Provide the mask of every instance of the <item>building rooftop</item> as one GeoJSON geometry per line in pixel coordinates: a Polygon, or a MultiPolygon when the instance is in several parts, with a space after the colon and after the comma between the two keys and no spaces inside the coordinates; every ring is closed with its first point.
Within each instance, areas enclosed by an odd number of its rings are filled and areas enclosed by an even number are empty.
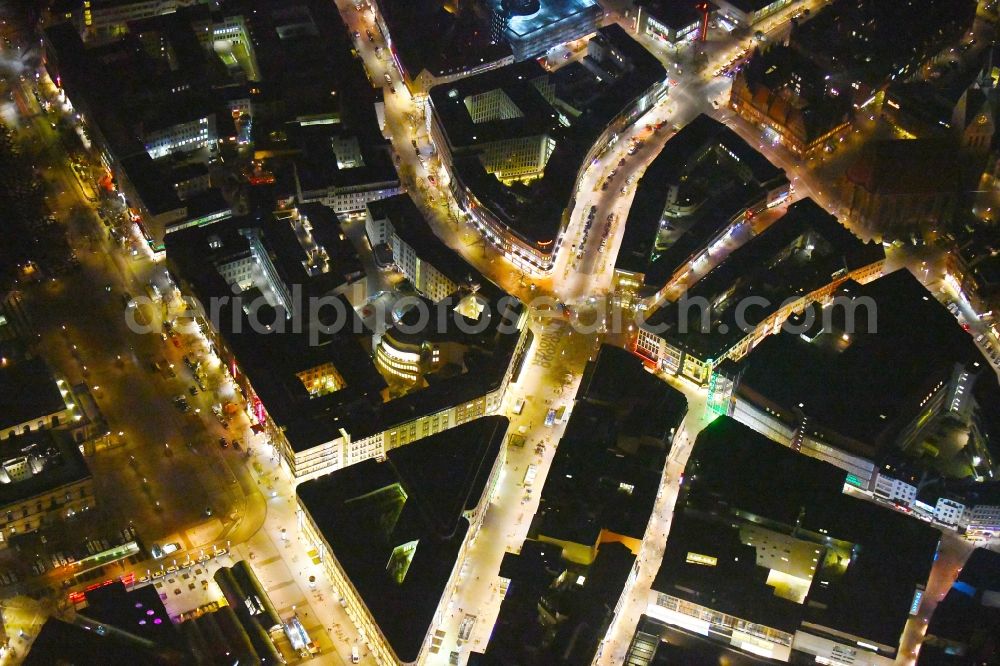
{"type": "Polygon", "coordinates": [[[610,122],[642,93],[665,78],[665,71],[657,60],[615,24],[601,29],[593,39],[590,53],[581,65],[569,66],[550,75],[532,60],[431,88],[430,97],[454,157],[453,168],[458,176],[484,207],[526,242],[551,251],[573,192],[573,180],[564,176],[580,171],[583,159],[610,122]],[[529,184],[517,183],[507,187],[485,171],[477,154],[492,140],[542,135],[546,134],[556,142],[542,176],[529,184]],[[519,117],[475,123],[464,101],[467,97],[500,90],[521,111],[519,117]]]}
{"type": "Polygon", "coordinates": [[[428,263],[452,282],[458,285],[478,285],[478,289],[491,299],[499,298],[502,294],[499,288],[485,277],[459,254],[450,248],[435,234],[409,194],[402,194],[366,204],[373,219],[388,219],[392,225],[394,233],[412,248],[421,261],[428,263]]]}
{"type": "Polygon", "coordinates": [[[942,138],[877,141],[868,142],[862,147],[860,156],[846,171],[847,180],[869,192],[885,195],[904,195],[949,192],[958,193],[961,182],[960,155],[955,151],[952,140],[942,138]],[[928,173],[936,174],[936,178],[927,178],[928,173]]]}
{"type": "Polygon", "coordinates": [[[644,274],[646,285],[661,288],[679,267],[701,249],[732,221],[733,216],[764,199],[767,191],[788,182],[782,170],[772,164],[734,132],[709,116],[701,114],[669,139],[639,180],[627,220],[615,269],[644,274]],[[671,187],[680,186],[696,170],[709,171],[701,180],[713,175],[717,181],[694,191],[705,200],[696,213],[690,215],[690,224],[659,238],[671,187]],[[737,164],[721,161],[715,150],[725,151],[737,160],[737,164]]]}
{"type": "Polygon", "coordinates": [[[635,4],[640,6],[657,20],[673,30],[684,29],[702,18],[702,12],[697,9],[698,0],[641,0],[635,4]]]}
{"type": "Polygon", "coordinates": [[[50,616],[43,626],[22,663],[26,666],[51,666],[55,664],[73,664],[77,666],[100,666],[110,663],[122,664],[129,663],[157,666],[180,666],[190,663],[191,656],[178,651],[175,646],[167,647],[157,646],[123,631],[113,631],[99,634],[92,627],[81,624],[72,624],[50,616]]]}
{"type": "Polygon", "coordinates": [[[368,460],[299,485],[296,492],[299,500],[314,522],[398,658],[405,663],[415,660],[432,624],[470,526],[462,513],[475,508],[486,489],[486,484],[501,451],[508,424],[507,418],[495,416],[478,419],[387,452],[385,463],[368,460]]]}
{"type": "Polygon", "coordinates": [[[745,65],[736,75],[735,86],[745,86],[754,107],[776,123],[785,127],[807,144],[819,139],[850,120],[851,102],[850,97],[829,86],[822,69],[796,51],[781,44],[774,44],[762,50],[758,47],[745,65]]]}
{"type": "Polygon", "coordinates": [[[505,595],[485,653],[470,652],[469,664],[484,666],[519,664],[523,666],[548,666],[552,664],[580,664],[592,661],[611,620],[636,558],[625,545],[614,542],[603,544],[589,567],[575,566],[560,559],[560,547],[528,539],[519,554],[505,553],[499,574],[511,581],[505,595]],[[554,628],[541,622],[539,609],[555,617],[557,623],[554,628]]]}
{"type": "MultiPolygon", "coordinates": [[[[326,309],[308,299],[327,295],[345,283],[345,270],[330,246],[331,272],[309,277],[301,263],[305,256],[288,220],[279,220],[270,215],[259,218],[240,216],[203,227],[195,227],[171,233],[166,238],[168,266],[175,278],[208,309],[213,302],[218,304],[218,320],[214,324],[269,413],[277,423],[288,428],[288,440],[295,447],[309,448],[330,438],[343,426],[356,436],[372,427],[364,417],[352,418],[348,415],[366,403],[379,405],[384,382],[375,369],[362,342],[366,334],[351,305],[340,295],[326,309]],[[302,318],[298,330],[268,303],[260,303],[257,318],[262,322],[282,322],[285,332],[272,332],[252,324],[244,308],[230,300],[223,303],[222,297],[233,298],[233,291],[219,268],[250,255],[250,244],[244,230],[259,233],[285,285],[301,289],[301,303],[292,303],[295,316],[302,318]],[[331,363],[342,381],[340,390],[312,396],[297,374],[331,363]],[[321,323],[330,331],[322,332],[321,323]]],[[[334,214],[320,207],[310,212],[315,239],[340,232],[334,214]]],[[[240,294],[247,304],[262,294],[256,287],[240,294]]],[[[358,266],[356,257],[345,257],[352,271],[358,266]]]]}
{"type": "Polygon", "coordinates": [[[884,250],[880,243],[863,243],[811,199],[803,199],[789,206],[785,214],[765,230],[731,253],[687,290],[684,301],[668,302],[650,315],[641,326],[700,358],[719,358],[761,322],[780,308],[786,299],[805,295],[823,287],[847,272],[884,260],[884,250]],[[701,308],[686,307],[695,298],[711,305],[709,331],[701,330],[701,308]],[[744,298],[763,299],[759,306],[745,309],[742,323],[737,320],[737,308],[744,298]]]}
{"type": "MultiPolygon", "coordinates": [[[[738,392],[748,392],[767,401],[775,411],[787,414],[805,413],[816,426],[854,440],[868,456],[892,443],[903,427],[912,420],[920,402],[938,382],[949,377],[956,363],[980,372],[973,391],[980,405],[998,404],[1000,393],[996,377],[970,337],[908,270],[898,270],[863,286],[846,282],[843,295],[858,299],[852,331],[845,330],[846,308],[838,307],[822,311],[817,322],[828,322],[827,331],[812,339],[790,332],[780,332],[761,341],[734,369],[740,374],[738,392]],[[870,323],[867,304],[874,302],[875,321],[870,323]]],[[[979,410],[983,432],[1000,432],[993,410],[979,410]]]]}
{"type": "Polygon", "coordinates": [[[808,457],[775,442],[724,415],[701,431],[693,448],[663,562],[652,588],[753,621],[771,623],[792,634],[800,622],[805,630],[841,632],[892,648],[897,647],[917,587],[926,584],[940,537],[935,529],[913,518],[843,494],[846,473],[830,464],[808,457]],[[797,603],[783,595],[779,604],[776,589],[761,584],[775,564],[757,535],[766,532],[790,545],[805,544],[823,554],[803,574],[806,595],[797,603]],[[738,556],[749,547],[755,551],[755,567],[738,556]],[[716,566],[690,553],[717,558],[716,566]]]}
{"type": "Polygon", "coordinates": [[[48,366],[40,357],[6,359],[0,366],[0,429],[28,423],[65,409],[66,404],[56,380],[48,366]]]}
{"type": "Polygon", "coordinates": [[[91,473],[77,445],[68,431],[48,429],[31,432],[0,440],[0,506],[9,506],[52,491],[64,486],[82,481],[91,477],[91,473]]]}
{"type": "Polygon", "coordinates": [[[129,591],[121,581],[116,581],[85,592],[87,607],[77,611],[90,620],[130,633],[164,647],[176,647],[179,639],[178,633],[154,585],[135,587],[129,591]]]}
{"type": "Polygon", "coordinates": [[[686,413],[687,403],[682,394],[647,372],[639,359],[622,349],[603,345],[595,360],[588,365],[564,434],[557,449],[541,495],[540,503],[531,529],[533,534],[591,546],[597,543],[602,530],[637,539],[642,539],[652,511],[662,472],[674,433],[686,413]]]}
{"type": "Polygon", "coordinates": [[[848,85],[853,82],[865,83],[864,95],[873,94],[872,88],[912,72],[912,68],[946,44],[959,38],[970,26],[975,14],[976,2],[972,0],[919,0],[909,3],[881,2],[877,0],[834,0],[794,29],[790,38],[790,45],[818,63],[832,78],[837,85],[848,85]],[[907,30],[900,30],[899,25],[907,25],[907,30]]]}
{"type": "Polygon", "coordinates": [[[440,0],[376,0],[380,15],[384,18],[393,40],[392,47],[394,54],[411,79],[415,79],[425,70],[435,78],[458,75],[484,65],[512,58],[511,47],[505,42],[493,43],[490,38],[490,16],[485,3],[462,2],[456,12],[455,4],[440,0]],[[436,35],[434,40],[425,39],[427,34],[436,35]],[[413,25],[423,26],[422,30],[412,30],[413,25]]]}
{"type": "MultiPolygon", "coordinates": [[[[599,4],[594,0],[541,0],[538,4],[538,11],[526,15],[514,14],[510,17],[508,25],[508,33],[514,40],[521,40],[530,39],[542,33],[551,31],[564,22],[573,20],[582,15],[594,14],[595,7],[599,10],[599,4]]],[[[490,0],[495,9],[499,9],[502,4],[509,4],[509,0],[505,3],[504,0],[490,0]]]]}

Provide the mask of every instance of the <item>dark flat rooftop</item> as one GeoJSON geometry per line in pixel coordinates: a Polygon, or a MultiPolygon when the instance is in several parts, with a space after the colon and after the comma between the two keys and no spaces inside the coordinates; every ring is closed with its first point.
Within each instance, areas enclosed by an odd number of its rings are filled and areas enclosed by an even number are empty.
{"type": "Polygon", "coordinates": [[[674,30],[682,29],[701,19],[702,14],[696,7],[698,0],[641,0],[636,3],[662,23],[674,30]]]}
{"type": "Polygon", "coordinates": [[[751,328],[779,309],[787,298],[805,295],[832,282],[837,274],[863,267],[884,259],[884,248],[878,243],[863,243],[811,199],[803,199],[788,207],[787,212],[759,235],[746,242],[687,290],[687,301],[702,297],[712,304],[710,331],[700,331],[699,308],[688,309],[681,301],[668,302],[649,316],[643,326],[650,330],[660,329],[658,335],[700,358],[717,358],[751,331],[742,329],[736,319],[736,310],[742,299],[752,297],[767,299],[759,307],[747,308],[744,314],[745,324],[751,328]],[[683,321],[685,314],[695,321],[683,321]]]}
{"type": "Polygon", "coordinates": [[[0,367],[0,429],[22,424],[65,409],[66,405],[55,379],[45,361],[38,357],[29,359],[12,359],[0,367]]]}
{"type": "MultiPolygon", "coordinates": [[[[790,45],[826,67],[829,73],[843,81],[859,80],[867,85],[876,86],[886,81],[916,57],[936,52],[938,48],[959,37],[972,23],[977,3],[973,0],[915,0],[909,3],[874,0],[836,0],[814,13],[810,20],[797,27],[790,37],[790,45]]],[[[750,0],[765,4],[768,0],[750,0]]],[[[738,4],[748,0],[736,0],[738,4]]]]}
{"type": "Polygon", "coordinates": [[[18,481],[0,484],[0,506],[7,506],[56,489],[66,485],[84,480],[92,475],[79,449],[68,431],[52,430],[37,430],[0,441],[0,463],[24,455],[41,457],[43,468],[29,477],[18,481]]]}
{"type": "Polygon", "coordinates": [[[562,221],[562,215],[573,195],[573,180],[565,175],[578,173],[585,156],[601,133],[616,116],[641,93],[665,77],[666,72],[657,60],[615,23],[598,31],[596,38],[619,57],[610,57],[620,71],[609,70],[602,79],[588,69],[580,73],[591,77],[590,94],[569,127],[559,125],[557,112],[532,84],[535,79],[546,76],[554,86],[554,95],[560,98],[560,92],[575,99],[580,96],[579,86],[558,72],[548,75],[535,61],[527,61],[457,81],[435,86],[429,93],[451,147],[459,149],[453,164],[456,173],[484,206],[527,243],[551,250],[562,221]],[[493,139],[538,135],[546,131],[557,141],[542,177],[528,185],[518,184],[508,187],[486,172],[476,154],[477,147],[493,139]],[[522,110],[523,118],[474,124],[462,100],[467,96],[502,89],[522,110]]]}
{"type": "Polygon", "coordinates": [[[388,452],[384,463],[367,460],[297,486],[298,501],[305,507],[397,656],[404,663],[415,660],[441,600],[469,526],[461,512],[477,506],[505,438],[508,422],[504,416],[483,417],[388,452]],[[415,548],[407,564],[400,550],[406,545],[415,548]]]}
{"type": "MultiPolygon", "coordinates": [[[[867,307],[859,307],[849,345],[827,344],[840,333],[845,309],[836,308],[831,330],[811,342],[794,333],[780,332],[762,341],[738,366],[742,374],[740,383],[779,407],[793,412],[801,402],[801,410],[819,425],[875,447],[888,445],[914,414],[914,408],[940,378],[947,379],[956,363],[981,371],[973,389],[980,406],[1000,404],[1000,388],[995,375],[969,335],[913,275],[903,268],[863,286],[849,282],[849,296],[873,299],[877,329],[869,331],[867,307]]],[[[988,432],[998,432],[996,410],[983,409],[981,427],[988,432]]]]}
{"type": "Polygon", "coordinates": [[[482,292],[492,298],[498,298],[502,293],[497,287],[459,254],[450,248],[435,234],[409,194],[401,194],[392,197],[368,203],[367,207],[374,219],[388,219],[393,227],[394,233],[412,248],[421,260],[428,263],[457,285],[477,284],[482,292]]]}
{"type": "Polygon", "coordinates": [[[469,664],[481,666],[550,666],[556,664],[583,664],[591,662],[606,631],[635,560],[628,547],[616,542],[602,544],[593,563],[585,568],[561,561],[559,547],[529,539],[525,541],[520,554],[506,553],[501,564],[501,575],[511,581],[504,598],[485,653],[470,652],[469,664]],[[539,607],[558,617],[556,627],[540,622],[539,607]],[[579,575],[586,579],[578,584],[579,575]]]}
{"type": "MultiPolygon", "coordinates": [[[[772,164],[734,132],[709,116],[701,114],[668,140],[638,182],[634,199],[627,218],[621,249],[616,260],[616,269],[645,274],[646,284],[657,288],[662,287],[678,267],[729,223],[734,215],[762,198],[766,191],[787,181],[782,170],[772,164]],[[692,226],[668,247],[654,250],[654,246],[671,185],[679,184],[682,177],[702,160],[711,158],[708,152],[714,146],[721,146],[737,157],[741,165],[745,165],[751,174],[748,181],[732,178],[728,188],[719,196],[704,204],[692,226]]],[[[718,169],[727,170],[721,164],[718,169]]]]}
{"type": "Polygon", "coordinates": [[[111,632],[102,636],[92,630],[51,617],[47,620],[32,644],[26,658],[22,663],[26,666],[52,666],[56,664],[72,664],[76,666],[105,666],[109,664],[147,664],[151,666],[181,666],[190,663],[191,656],[176,649],[156,646],[133,635],[111,632]]]}
{"type": "Polygon", "coordinates": [[[683,395],[645,370],[640,359],[620,348],[602,345],[596,360],[588,365],[567,427],[557,449],[544,486],[532,530],[542,535],[583,544],[595,544],[602,529],[641,540],[648,523],[674,430],[686,414],[687,404],[683,395]]]}
{"type": "MultiPolygon", "coordinates": [[[[771,524],[789,529],[797,525],[801,534],[819,542],[826,536],[855,545],[852,558],[844,575],[828,577],[823,568],[817,571],[807,598],[821,603],[797,606],[803,620],[895,647],[898,643],[916,586],[927,582],[940,535],[935,529],[918,520],[842,493],[846,472],[824,462],[800,454],[773,441],[724,415],[700,432],[685,471],[685,483],[674,520],[687,512],[712,513],[731,520],[738,511],[760,517],[765,525],[771,524]],[[817,579],[827,579],[828,585],[816,585],[817,579]]],[[[665,559],[653,587],[662,591],[672,582],[675,569],[665,559]]],[[[694,530],[685,536],[713,543],[712,531],[694,530]]],[[[686,551],[686,544],[669,544],[675,537],[672,527],[667,547],[686,551]]],[[[748,605],[744,611],[753,619],[754,608],[748,605]]],[[[720,539],[715,548],[721,548],[726,542],[720,539]]]]}
{"type": "Polygon", "coordinates": [[[490,18],[484,3],[462,3],[460,12],[448,11],[443,0],[375,0],[381,14],[387,24],[393,39],[393,46],[407,72],[415,79],[425,68],[434,77],[456,74],[483,64],[498,61],[511,56],[510,46],[504,41],[495,44],[490,41],[490,18]],[[421,26],[420,31],[412,28],[417,25],[421,26]],[[434,35],[435,39],[427,39],[427,35],[434,35]]]}

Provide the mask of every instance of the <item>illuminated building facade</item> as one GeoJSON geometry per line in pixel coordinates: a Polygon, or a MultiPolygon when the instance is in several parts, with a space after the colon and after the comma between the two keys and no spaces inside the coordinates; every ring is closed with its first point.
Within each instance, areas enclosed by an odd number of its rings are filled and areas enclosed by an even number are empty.
{"type": "Polygon", "coordinates": [[[493,15],[491,28],[493,36],[500,36],[510,44],[516,60],[527,60],[541,55],[552,48],[596,32],[603,10],[596,0],[487,0],[492,6],[493,15]]]}
{"type": "Polygon", "coordinates": [[[722,415],[699,434],[689,460],[659,572],[654,580],[647,614],[669,626],[701,636],[722,646],[779,661],[886,666],[894,664],[900,638],[911,616],[916,614],[936,554],[941,534],[924,523],[844,494],[845,471],[799,454],[722,415]]]}
{"type": "Polygon", "coordinates": [[[713,0],[714,4],[718,6],[719,17],[734,26],[742,26],[751,27],[757,24],[792,4],[794,0],[713,0]]]}
{"type": "Polygon", "coordinates": [[[851,107],[849,96],[831,87],[815,64],[784,45],[774,45],[755,52],[746,64],[736,73],[730,93],[730,107],[746,120],[763,129],[765,138],[782,145],[799,157],[811,157],[826,149],[832,149],[850,129],[851,107]]]}
{"type": "Polygon", "coordinates": [[[702,113],[670,139],[639,179],[614,267],[614,297],[621,303],[633,303],[644,309],[662,302],[671,286],[688,283],[692,268],[709,259],[737,233],[744,233],[756,215],[785,201],[791,193],[791,186],[785,173],[723,124],[702,113]],[[717,188],[692,187],[691,183],[705,181],[719,183],[717,188]]]}
{"type": "MultiPolygon", "coordinates": [[[[983,408],[1000,398],[1000,386],[972,339],[909,271],[896,271],[865,284],[843,282],[828,305],[816,303],[790,321],[790,325],[760,343],[738,363],[726,362],[714,368],[709,401],[719,412],[796,451],[844,469],[848,484],[904,507],[915,507],[921,473],[934,471],[947,477],[952,466],[987,481],[995,466],[988,445],[993,427],[983,408]],[[873,375],[870,368],[879,366],[896,370],[873,375]],[[917,331],[912,322],[922,322],[917,331]]],[[[965,506],[974,507],[978,501],[969,494],[965,506]]],[[[926,513],[934,515],[934,499],[926,513]]]]}
{"type": "Polygon", "coordinates": [[[48,524],[63,521],[94,507],[95,501],[92,476],[70,432],[66,430],[40,430],[9,437],[3,440],[3,453],[0,459],[0,548],[6,547],[11,536],[37,531],[48,524]]]}
{"type": "Polygon", "coordinates": [[[412,446],[388,452],[381,462],[373,460],[305,482],[297,487],[298,527],[314,547],[346,610],[379,664],[419,664],[428,656],[436,630],[444,616],[471,542],[476,538],[495,491],[505,459],[506,417],[485,417],[428,438],[412,446]]]}
{"type": "Polygon", "coordinates": [[[667,93],[666,73],[661,64],[619,27],[614,25],[599,30],[587,43],[587,57],[550,73],[532,60],[432,88],[427,100],[428,131],[447,175],[447,183],[460,210],[469,217],[485,241],[497,248],[517,269],[536,276],[551,271],[556,245],[567,224],[567,215],[575,195],[570,173],[580,174],[615,142],[620,134],[667,93]],[[588,111],[598,108],[600,117],[588,111]]]}
{"type": "Polygon", "coordinates": [[[791,205],[783,217],[727,257],[692,286],[680,300],[668,302],[645,318],[640,325],[635,351],[666,373],[683,376],[703,386],[710,381],[712,369],[726,359],[739,360],[768,336],[778,331],[791,314],[802,312],[810,303],[828,301],[838,286],[846,280],[867,283],[882,274],[885,256],[881,245],[861,242],[809,198],[791,205]],[[749,293],[768,302],[755,311],[737,305],[749,293]]]}
{"type": "Polygon", "coordinates": [[[648,0],[644,2],[637,2],[626,11],[626,16],[633,20],[636,32],[667,44],[674,45],[684,42],[697,39],[707,20],[716,13],[714,5],[707,3],[706,12],[699,10],[697,0],[648,0]]]}

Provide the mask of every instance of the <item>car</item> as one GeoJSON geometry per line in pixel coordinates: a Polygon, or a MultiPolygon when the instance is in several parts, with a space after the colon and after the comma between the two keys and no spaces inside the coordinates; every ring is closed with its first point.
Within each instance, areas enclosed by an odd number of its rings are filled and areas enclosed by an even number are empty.
{"type": "Polygon", "coordinates": [[[351,649],[351,663],[356,664],[360,663],[360,655],[358,647],[355,644],[351,649]]]}
{"type": "Polygon", "coordinates": [[[512,410],[515,415],[519,415],[522,413],[525,402],[525,398],[518,398],[514,405],[512,410]]]}
{"type": "Polygon", "coordinates": [[[181,340],[179,336],[175,334],[171,337],[171,341],[173,345],[177,348],[181,348],[181,340]]]}
{"type": "Polygon", "coordinates": [[[549,409],[546,414],[546,416],[543,424],[547,427],[552,427],[555,421],[556,409],[549,409]]]}
{"type": "Polygon", "coordinates": [[[390,75],[388,73],[384,73],[384,80],[385,80],[387,84],[391,84],[392,82],[390,75]]]}
{"type": "Polygon", "coordinates": [[[353,38],[356,40],[360,39],[360,32],[356,30],[353,33],[353,38]]]}
{"type": "Polygon", "coordinates": [[[174,378],[176,377],[176,373],[174,370],[172,365],[166,369],[166,375],[170,378],[174,378]]]}
{"type": "Polygon", "coordinates": [[[626,158],[622,157],[624,158],[621,158],[618,164],[619,168],[620,167],[624,166],[626,162],[626,158]]]}
{"type": "Polygon", "coordinates": [[[189,394],[193,396],[197,395],[199,391],[198,391],[197,387],[193,386],[190,386],[188,390],[189,394]]]}
{"type": "MultiPolygon", "coordinates": [[[[390,86],[389,89],[390,93],[395,93],[395,89],[394,86],[390,86]]],[[[422,159],[421,162],[422,164],[422,159]]]]}
{"type": "Polygon", "coordinates": [[[213,512],[211,507],[206,507],[204,511],[205,516],[208,517],[212,516],[213,512]]]}
{"type": "Polygon", "coordinates": [[[225,437],[220,437],[218,441],[220,446],[220,447],[224,449],[229,447],[229,443],[226,439],[225,437]]]}
{"type": "Polygon", "coordinates": [[[369,41],[373,43],[374,41],[374,36],[371,30],[369,29],[370,30],[366,30],[366,35],[369,41]]]}

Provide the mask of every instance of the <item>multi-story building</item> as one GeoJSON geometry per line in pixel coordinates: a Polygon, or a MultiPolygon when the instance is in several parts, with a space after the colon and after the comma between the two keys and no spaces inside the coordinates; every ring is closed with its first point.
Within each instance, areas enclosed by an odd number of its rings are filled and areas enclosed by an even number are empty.
{"type": "Polygon", "coordinates": [[[809,198],[790,205],[784,216],[746,244],[731,253],[675,301],[669,301],[642,319],[634,350],[662,372],[685,377],[701,385],[708,384],[714,367],[726,359],[739,360],[783,325],[790,315],[804,311],[811,303],[829,301],[838,285],[850,279],[865,283],[881,275],[885,257],[882,245],[861,242],[809,198]]]}
{"type": "Polygon", "coordinates": [[[889,666],[895,661],[901,636],[911,616],[916,614],[939,546],[940,534],[929,525],[843,493],[846,472],[831,465],[793,452],[727,417],[720,417],[700,433],[690,455],[659,572],[653,582],[647,614],[671,627],[700,634],[719,644],[719,652],[728,648],[779,661],[889,666]]]}
{"type": "Polygon", "coordinates": [[[0,547],[5,547],[12,536],[37,531],[45,525],[65,520],[94,507],[93,479],[79,448],[68,430],[45,429],[28,432],[3,439],[0,457],[0,547]]]}
{"type": "Polygon", "coordinates": [[[52,26],[45,31],[46,66],[52,79],[62,87],[109,172],[106,183],[118,188],[155,253],[163,251],[163,237],[173,226],[210,223],[204,215],[191,213],[178,191],[170,187],[169,162],[183,155],[183,162],[208,161],[218,150],[252,146],[255,160],[245,177],[252,184],[273,183],[280,199],[322,203],[342,214],[358,214],[366,202],[399,193],[400,185],[389,146],[379,127],[375,95],[360,60],[352,56],[353,42],[335,7],[317,0],[291,0],[280,6],[217,14],[200,5],[132,21],[112,42],[94,47],[84,43],[70,22],[52,26]]]}
{"type": "Polygon", "coordinates": [[[615,299],[623,305],[636,304],[643,310],[662,301],[670,287],[687,284],[692,265],[711,259],[719,247],[738,233],[745,233],[756,215],[785,201],[791,192],[790,184],[782,169],[775,166],[726,126],[703,113],[689,123],[667,142],[639,180],[626,222],[620,248],[615,260],[613,283],[615,299]],[[694,184],[706,182],[719,185],[707,188],[694,184]]]}
{"type": "Polygon", "coordinates": [[[957,246],[947,254],[945,279],[968,301],[975,311],[984,317],[989,317],[991,313],[1000,312],[1000,232],[993,226],[979,228],[957,239],[957,246]]]}
{"type": "Polygon", "coordinates": [[[178,121],[180,122],[165,121],[161,127],[147,130],[143,137],[146,151],[154,160],[178,153],[189,152],[203,148],[214,149],[219,141],[215,129],[215,116],[213,112],[207,115],[178,121]]]}
{"type": "Polygon", "coordinates": [[[573,180],[565,175],[579,172],[607,149],[614,137],[649,109],[666,91],[665,71],[658,61],[627,35],[619,26],[604,27],[587,43],[587,56],[550,73],[532,60],[432,88],[427,101],[429,133],[448,177],[448,184],[461,210],[469,216],[484,238],[521,271],[542,275],[552,269],[555,247],[565,227],[567,215],[574,202],[573,180]]]}
{"type": "Polygon", "coordinates": [[[917,496],[917,487],[907,481],[895,478],[879,471],[875,478],[875,485],[873,491],[874,495],[909,508],[915,503],[917,496]]]}
{"type": "Polygon", "coordinates": [[[720,20],[726,22],[732,27],[752,27],[792,4],[795,0],[714,0],[713,4],[718,5],[718,16],[720,20]]]}
{"type": "Polygon", "coordinates": [[[371,350],[380,346],[382,330],[368,331],[343,293],[361,273],[359,260],[334,219],[319,220],[320,205],[310,212],[309,234],[300,230],[301,216],[280,213],[263,219],[235,218],[207,227],[192,227],[167,236],[167,263],[180,287],[202,304],[200,315],[216,349],[250,406],[250,415],[296,477],[311,477],[386,454],[390,450],[498,410],[508,384],[517,379],[531,338],[523,306],[466,266],[470,281],[436,304],[418,326],[406,319],[405,334],[416,347],[437,347],[455,363],[446,381],[416,382],[415,373],[384,346],[374,363],[371,350]]]}
{"type": "Polygon", "coordinates": [[[467,2],[455,3],[444,0],[373,0],[375,23],[387,45],[391,57],[409,90],[419,99],[423,98],[433,86],[458,80],[512,64],[514,59],[510,44],[499,34],[491,30],[491,8],[484,2],[467,2]],[[436,36],[434,40],[427,40],[428,33],[436,36]],[[414,25],[420,25],[422,30],[413,30],[414,25]]]}
{"type": "Polygon", "coordinates": [[[729,104],[735,112],[763,130],[765,139],[779,143],[799,157],[811,157],[824,150],[832,149],[850,129],[851,100],[828,85],[821,70],[812,62],[786,46],[775,45],[762,50],[755,51],[745,66],[738,71],[733,81],[729,104]]]}
{"type": "Polygon", "coordinates": [[[340,595],[340,601],[379,664],[419,664],[434,650],[435,630],[444,617],[471,542],[475,539],[491,501],[506,458],[507,418],[495,416],[477,419],[404,448],[389,451],[381,462],[371,460],[303,483],[296,488],[299,529],[316,550],[320,562],[340,595]]]}
{"type": "Polygon", "coordinates": [[[977,4],[974,0],[923,0],[918,8],[904,3],[882,2],[878,0],[833,0],[814,13],[809,20],[794,26],[789,37],[788,45],[817,64],[832,87],[851,99],[854,106],[860,108],[874,102],[877,93],[893,81],[905,79],[916,73],[920,66],[947,46],[955,44],[972,25],[977,4]]]}
{"type": "Polygon", "coordinates": [[[56,377],[42,358],[17,356],[0,358],[0,441],[16,435],[58,427],[72,426],[82,418],[70,388],[63,379],[56,377]]]}
{"type": "Polygon", "coordinates": [[[843,283],[828,306],[813,305],[810,326],[801,315],[792,321],[792,325],[760,342],[740,363],[718,365],[710,383],[709,404],[777,442],[845,469],[850,484],[910,507],[924,471],[947,477],[975,462],[978,475],[995,467],[988,445],[995,427],[986,406],[1000,399],[1000,385],[971,338],[909,271],[896,271],[864,285],[843,283]],[[872,368],[892,368],[893,372],[873,372],[872,368]]]}
{"type": "Polygon", "coordinates": [[[526,60],[544,55],[549,49],[584,37],[596,31],[603,14],[600,4],[594,0],[486,0],[492,7],[492,34],[505,40],[509,43],[516,60],[526,60]]]}
{"type": "MultiPolygon", "coordinates": [[[[539,502],[529,535],[518,552],[505,555],[500,568],[501,586],[506,592],[488,645],[470,655],[470,663],[489,665],[515,663],[591,663],[627,599],[625,589],[637,570],[637,557],[644,541],[656,538],[654,507],[668,453],[688,407],[682,394],[645,371],[640,361],[621,348],[603,345],[585,369],[565,430],[539,494],[539,502]]],[[[526,489],[534,492],[537,484],[529,472],[525,480],[526,489]]]]}
{"type": "Polygon", "coordinates": [[[967,509],[964,503],[952,498],[944,497],[939,497],[934,507],[934,519],[946,525],[956,526],[963,522],[967,509]]]}
{"type": "Polygon", "coordinates": [[[53,22],[70,20],[86,41],[102,42],[113,40],[128,32],[128,24],[135,21],[171,14],[185,7],[210,4],[214,0],[80,0],[61,13],[50,13],[49,22],[53,22]]]}
{"type": "Polygon", "coordinates": [[[1000,534],[1000,488],[995,483],[978,485],[972,493],[966,493],[966,501],[968,508],[964,515],[967,525],[967,534],[972,538],[990,538],[1000,534]]]}
{"type": "Polygon", "coordinates": [[[367,205],[365,219],[367,236],[372,246],[384,245],[390,249],[396,266],[421,294],[435,303],[453,294],[462,286],[469,286],[474,277],[467,264],[437,238],[413,201],[407,194],[394,197],[367,205]]]}
{"type": "Polygon", "coordinates": [[[952,142],[946,139],[911,139],[869,142],[862,149],[861,155],[846,171],[846,197],[851,221],[865,236],[880,239],[908,238],[931,231],[943,231],[949,228],[959,209],[962,177],[961,159],[952,142]],[[926,178],[929,173],[937,174],[936,178],[926,178]]]}
{"type": "Polygon", "coordinates": [[[693,41],[707,35],[710,20],[715,14],[716,8],[714,4],[695,0],[683,0],[679,2],[668,0],[640,0],[626,10],[626,16],[632,20],[637,33],[670,45],[675,45],[685,41],[693,41]]]}

